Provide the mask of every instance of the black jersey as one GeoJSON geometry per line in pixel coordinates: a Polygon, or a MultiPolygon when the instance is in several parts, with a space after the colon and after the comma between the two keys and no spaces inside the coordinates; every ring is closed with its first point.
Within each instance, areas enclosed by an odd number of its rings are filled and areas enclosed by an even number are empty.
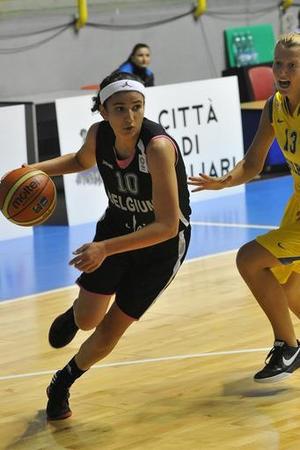
{"type": "Polygon", "coordinates": [[[175,140],[169,136],[161,125],[144,118],[142,125],[140,134],[136,146],[136,151],[131,160],[126,160],[125,164],[118,160],[114,147],[115,141],[115,135],[108,121],[104,121],[100,122],[96,139],[96,158],[99,171],[103,180],[109,203],[106,213],[112,220],[112,224],[118,228],[122,234],[134,231],[154,221],[154,212],[152,200],[152,181],[151,176],[148,170],[146,155],[148,143],[154,138],[161,136],[167,136],[172,142],[177,152],[176,165],[176,171],[180,211],[180,229],[185,228],[189,223],[190,210],[186,171],[179,148],[175,140]]]}

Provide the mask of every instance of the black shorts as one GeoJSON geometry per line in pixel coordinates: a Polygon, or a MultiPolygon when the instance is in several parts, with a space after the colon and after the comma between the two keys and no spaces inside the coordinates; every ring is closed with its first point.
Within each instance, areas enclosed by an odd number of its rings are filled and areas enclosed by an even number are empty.
{"type": "MultiPolygon", "coordinates": [[[[171,239],[153,246],[133,251],[121,253],[107,257],[99,268],[91,273],[82,273],[77,280],[78,285],[90,292],[107,295],[112,294],[116,295],[115,300],[120,309],[129,316],[138,320],[172,281],[185,258],[189,243],[191,230],[190,226],[179,232],[177,236],[171,239]]],[[[98,223],[94,241],[99,241],[116,236],[112,231],[110,226],[105,220],[98,223]]]]}

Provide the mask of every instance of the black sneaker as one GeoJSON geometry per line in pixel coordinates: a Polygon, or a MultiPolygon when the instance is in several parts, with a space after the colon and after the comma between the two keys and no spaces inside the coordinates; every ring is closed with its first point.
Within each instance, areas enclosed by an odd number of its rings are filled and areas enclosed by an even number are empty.
{"type": "Polygon", "coordinates": [[[273,347],[267,356],[265,363],[265,367],[260,371],[256,373],[254,377],[254,381],[262,383],[276,382],[281,380],[291,375],[294,371],[300,367],[300,344],[298,340],[298,347],[292,347],[287,345],[284,341],[280,340],[275,340],[273,347]]]}
{"type": "Polygon", "coordinates": [[[55,348],[60,348],[65,346],[70,343],[75,336],[78,330],[78,328],[75,322],[74,317],[73,306],[62,314],[57,317],[53,322],[49,330],[48,339],[51,346],[55,348]]]}
{"type": "Polygon", "coordinates": [[[56,383],[56,378],[59,371],[53,376],[50,384],[47,388],[46,392],[48,397],[48,400],[46,410],[47,420],[60,420],[65,419],[71,416],[72,412],[69,406],[69,399],[70,395],[68,387],[63,387],[56,383]]]}

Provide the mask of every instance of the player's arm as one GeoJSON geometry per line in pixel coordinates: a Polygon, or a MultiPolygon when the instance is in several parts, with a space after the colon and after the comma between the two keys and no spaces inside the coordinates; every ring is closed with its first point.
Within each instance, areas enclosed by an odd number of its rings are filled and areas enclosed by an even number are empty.
{"type": "Polygon", "coordinates": [[[80,270],[87,272],[91,272],[101,265],[101,264],[106,257],[114,254],[143,248],[160,243],[173,237],[178,233],[179,219],[179,206],[177,181],[175,168],[176,152],[172,144],[165,137],[151,141],[147,149],[147,160],[148,166],[152,179],[152,194],[155,217],[154,222],[135,232],[103,241],[86,244],[74,252],[77,256],[69,262],[80,270]]]}
{"type": "Polygon", "coordinates": [[[79,151],[60,156],[52,159],[30,165],[32,168],[44,171],[46,173],[51,176],[61,175],[70,173],[74,173],[86,170],[92,167],[96,164],[96,135],[99,123],[94,123],[89,129],[86,138],[85,142],[79,151]]]}
{"type": "Polygon", "coordinates": [[[200,174],[199,177],[189,177],[188,184],[195,186],[194,192],[205,190],[217,190],[242,184],[247,182],[253,178],[262,171],[270,146],[274,138],[274,130],[270,122],[269,113],[269,101],[267,101],[263,110],[257,131],[253,140],[247,152],[242,160],[238,162],[234,168],[223,177],[210,177],[204,174],[200,174]]]}

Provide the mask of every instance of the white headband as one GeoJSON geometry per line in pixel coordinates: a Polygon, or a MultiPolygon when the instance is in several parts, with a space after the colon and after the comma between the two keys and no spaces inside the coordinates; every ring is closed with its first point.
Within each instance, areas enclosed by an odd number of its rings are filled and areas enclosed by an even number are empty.
{"type": "Polygon", "coordinates": [[[145,96],[145,88],[143,84],[141,82],[133,80],[128,80],[124,79],[112,83],[106,86],[102,89],[100,91],[100,101],[102,105],[103,105],[106,100],[114,94],[120,91],[136,91],[140,93],[144,96],[145,96]]]}

